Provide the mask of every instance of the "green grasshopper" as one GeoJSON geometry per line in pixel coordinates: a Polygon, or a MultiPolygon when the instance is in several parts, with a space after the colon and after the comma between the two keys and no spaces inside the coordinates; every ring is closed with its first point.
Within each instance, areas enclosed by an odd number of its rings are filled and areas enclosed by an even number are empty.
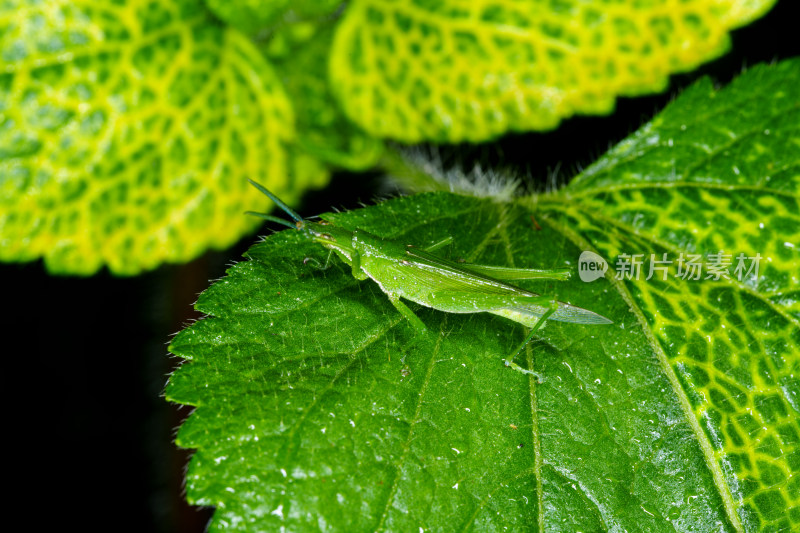
{"type": "Polygon", "coordinates": [[[402,302],[401,298],[441,311],[452,313],[470,313],[487,312],[504,317],[531,328],[530,333],[511,356],[503,361],[506,365],[527,374],[536,374],[517,365],[512,361],[532,339],[535,332],[546,319],[583,324],[610,324],[610,320],[591,311],[541,296],[502,281],[505,280],[536,279],[566,280],[570,274],[567,269],[544,270],[512,268],[453,262],[431,253],[454,240],[450,237],[423,249],[393,239],[384,239],[360,229],[349,231],[324,222],[310,222],[305,220],[259,183],[248,180],[293,219],[294,223],[267,214],[248,211],[248,214],[298,230],[307,237],[334,252],[351,267],[353,276],[358,280],[370,278],[377,283],[393,305],[412,325],[419,333],[425,333],[427,328],[420,318],[402,302]]]}

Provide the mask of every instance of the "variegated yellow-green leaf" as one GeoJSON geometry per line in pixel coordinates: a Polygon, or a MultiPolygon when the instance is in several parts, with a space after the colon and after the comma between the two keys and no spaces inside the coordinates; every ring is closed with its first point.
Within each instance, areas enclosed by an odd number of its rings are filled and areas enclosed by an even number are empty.
{"type": "Polygon", "coordinates": [[[237,32],[219,27],[198,0],[163,2],[132,0],[111,3],[84,1],[6,1],[0,9],[0,54],[3,60],[0,93],[0,259],[11,262],[43,258],[51,272],[89,274],[105,265],[116,274],[134,274],[165,261],[188,261],[209,247],[227,247],[256,225],[241,214],[244,209],[264,203],[247,183],[245,177],[260,177],[291,200],[308,181],[324,179],[324,175],[289,177],[286,144],[294,138],[293,113],[279,80],[255,48],[237,32]]]}
{"type": "Polygon", "coordinates": [[[611,268],[594,281],[544,282],[519,281],[519,285],[595,311],[614,320],[614,325],[594,326],[548,322],[518,362],[542,375],[542,382],[504,366],[503,360],[527,333],[519,324],[488,314],[451,314],[415,306],[430,333],[418,335],[372,280],[356,281],[342,262],[320,271],[306,256],[325,261],[325,251],[292,229],[270,236],[199,298],[197,309],[210,315],[177,335],[170,350],[188,360],[170,379],[168,398],[197,408],[179,431],[179,444],[196,449],[186,477],[189,501],[218,507],[210,529],[244,531],[512,531],[787,532],[800,528],[800,273],[800,60],[754,68],[721,92],[702,81],[559,192],[505,203],[439,192],[392,200],[371,208],[323,217],[335,224],[422,246],[452,235],[451,258],[513,267],[577,267],[582,251],[608,259],[611,268]],[[700,255],[701,279],[678,276],[679,255],[700,255]],[[640,277],[615,275],[624,255],[645,257],[640,277]],[[761,257],[759,273],[736,272],[738,254],[761,257]],[[732,256],[726,276],[709,275],[720,249],[732,256]]]}
{"type": "Polygon", "coordinates": [[[727,51],[730,30],[756,19],[774,4],[775,0],[657,0],[645,2],[610,2],[603,0],[529,1],[482,0],[478,1],[446,0],[441,2],[357,0],[348,5],[331,53],[330,76],[342,106],[352,120],[374,135],[409,142],[432,140],[452,142],[485,140],[509,131],[553,129],[563,118],[578,114],[605,114],[612,110],[616,98],[664,90],[670,74],[690,69],[727,51]]]}

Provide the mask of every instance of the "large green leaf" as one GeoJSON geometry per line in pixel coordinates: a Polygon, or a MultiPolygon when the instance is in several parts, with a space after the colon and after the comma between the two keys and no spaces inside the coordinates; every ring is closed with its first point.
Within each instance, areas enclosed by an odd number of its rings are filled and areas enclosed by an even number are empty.
{"type": "Polygon", "coordinates": [[[728,31],[751,21],[771,7],[776,0],[654,0],[643,2],[609,2],[605,0],[530,0],[513,2],[504,0],[387,1],[383,0],[355,0],[347,8],[331,53],[330,76],[342,106],[352,120],[374,135],[409,142],[432,140],[451,142],[485,140],[511,130],[526,131],[554,128],[564,118],[577,114],[605,114],[612,110],[616,98],[664,90],[670,74],[691,69],[722,54],[729,46],[728,31]]]}
{"type": "Polygon", "coordinates": [[[422,245],[453,235],[452,257],[481,263],[545,268],[576,264],[582,251],[593,251],[610,260],[611,270],[595,282],[519,282],[526,287],[588,308],[613,319],[614,325],[592,326],[548,322],[518,361],[542,375],[542,383],[501,363],[525,334],[524,327],[488,314],[458,315],[414,307],[431,332],[418,336],[372,281],[357,282],[341,262],[322,272],[304,257],[325,261],[325,252],[291,229],[270,236],[201,296],[196,308],[210,315],[177,335],[170,350],[188,360],[169,380],[168,399],[197,407],[179,431],[179,445],[196,449],[187,476],[187,496],[193,503],[218,506],[211,529],[375,531],[462,530],[619,531],[788,531],[800,528],[800,317],[797,312],[800,235],[800,60],[754,68],[722,92],[701,81],[654,120],[610,152],[562,191],[509,203],[436,192],[396,199],[371,208],[324,217],[334,224],[422,245]],[[732,266],[727,279],[679,279],[673,263],[665,278],[615,279],[614,265],[626,254],[702,255],[707,270],[719,249],[762,258],[758,279],[738,278],[732,266]]]}
{"type": "Polygon", "coordinates": [[[254,46],[237,32],[218,26],[199,0],[95,2],[18,0],[0,5],[0,54],[4,63],[0,79],[0,259],[21,261],[43,257],[52,272],[91,274],[105,264],[113,273],[134,274],[165,261],[187,261],[210,247],[227,247],[256,225],[240,214],[245,209],[266,204],[246,183],[245,176],[262,180],[292,200],[311,182],[325,180],[326,172],[290,175],[286,146],[294,137],[293,112],[279,80],[254,46]]]}

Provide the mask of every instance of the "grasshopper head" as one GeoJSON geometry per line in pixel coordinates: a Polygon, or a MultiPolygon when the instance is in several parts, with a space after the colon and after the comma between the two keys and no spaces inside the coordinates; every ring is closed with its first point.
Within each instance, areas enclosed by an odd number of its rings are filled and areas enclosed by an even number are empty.
{"type": "Polygon", "coordinates": [[[337,251],[349,259],[354,252],[352,245],[352,233],[348,231],[331,225],[325,222],[310,222],[305,220],[276,196],[264,187],[253,180],[249,180],[257,189],[266,195],[280,208],[293,219],[294,223],[263,213],[248,211],[247,213],[272,222],[296,229],[314,241],[321,244],[327,248],[337,251]]]}
{"type": "Polygon", "coordinates": [[[307,234],[313,241],[318,243],[329,249],[333,250],[342,254],[349,260],[354,252],[352,245],[353,235],[350,231],[336,227],[326,222],[313,222],[303,221],[296,224],[299,230],[307,234]]]}

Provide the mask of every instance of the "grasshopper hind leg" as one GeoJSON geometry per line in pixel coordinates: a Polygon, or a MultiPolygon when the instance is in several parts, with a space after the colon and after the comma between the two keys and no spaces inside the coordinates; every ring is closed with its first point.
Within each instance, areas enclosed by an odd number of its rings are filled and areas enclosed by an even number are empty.
{"type": "Polygon", "coordinates": [[[503,359],[505,366],[522,373],[534,376],[538,383],[542,383],[544,379],[542,375],[534,371],[524,368],[519,365],[508,359],[503,359]]]}
{"type": "Polygon", "coordinates": [[[454,239],[452,236],[448,236],[443,239],[435,243],[434,243],[423,249],[426,252],[433,252],[443,247],[448,245],[454,241],[454,239]]]}
{"type": "Polygon", "coordinates": [[[390,301],[400,314],[408,320],[417,332],[419,334],[423,334],[427,332],[427,328],[420,318],[407,306],[401,302],[398,295],[389,293],[387,295],[390,301]]]}
{"type": "Polygon", "coordinates": [[[522,373],[535,376],[536,380],[540,383],[543,381],[543,377],[539,374],[531,370],[522,367],[513,361],[531,341],[535,333],[543,324],[558,308],[558,303],[556,300],[552,300],[548,309],[542,316],[538,318],[525,339],[511,355],[511,356],[503,360],[504,364],[508,367],[522,373]]]}

